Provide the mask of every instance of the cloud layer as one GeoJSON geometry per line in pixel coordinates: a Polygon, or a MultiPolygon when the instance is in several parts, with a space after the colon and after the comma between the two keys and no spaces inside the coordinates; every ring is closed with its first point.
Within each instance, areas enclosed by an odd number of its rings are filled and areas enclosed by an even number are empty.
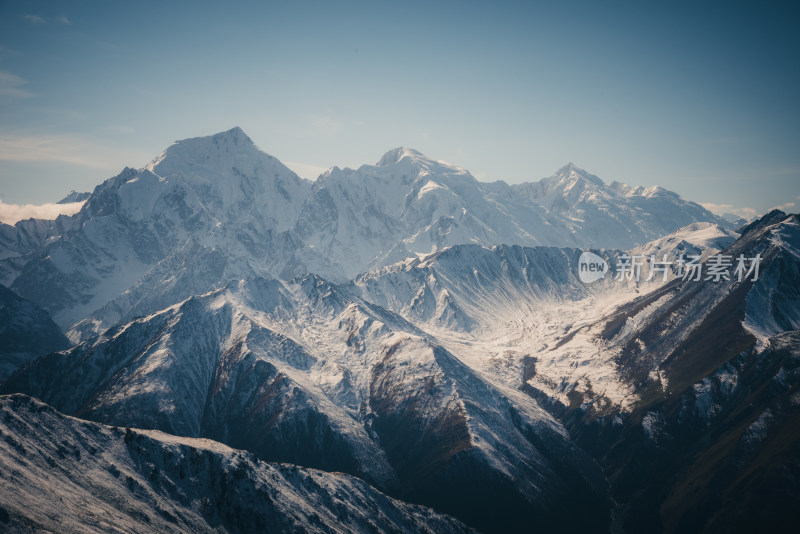
{"type": "Polygon", "coordinates": [[[737,207],[731,204],[718,204],[709,202],[699,204],[712,213],[718,216],[723,216],[731,214],[747,219],[751,219],[759,215],[755,209],[750,207],[737,207]]]}
{"type": "Polygon", "coordinates": [[[49,203],[37,205],[31,204],[8,204],[0,200],[0,222],[12,225],[21,220],[32,218],[36,218],[50,220],[57,218],[61,214],[68,215],[72,215],[78,212],[85,202],[79,202],[62,204],[54,203],[49,203]]]}
{"type": "MultiPolygon", "coordinates": [[[[797,212],[797,202],[791,201],[780,205],[773,206],[770,210],[778,209],[787,213],[793,213],[797,212]]],[[[796,200],[800,201],[800,196],[796,196],[796,200]]]]}

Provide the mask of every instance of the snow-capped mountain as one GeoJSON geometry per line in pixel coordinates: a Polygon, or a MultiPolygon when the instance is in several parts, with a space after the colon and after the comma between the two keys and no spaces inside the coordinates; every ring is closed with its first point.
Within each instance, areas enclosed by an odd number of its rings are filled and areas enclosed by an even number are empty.
{"type": "MultiPolygon", "coordinates": [[[[573,433],[586,448],[600,453],[617,501],[627,503],[635,511],[624,526],[634,532],[661,528],[664,532],[756,531],[791,531],[796,523],[797,482],[800,478],[797,460],[800,440],[794,430],[800,418],[800,217],[774,211],[741,230],[741,238],[723,251],[726,256],[762,257],[758,279],[676,280],[618,310],[586,330],[614,356],[620,376],[632,386],[637,402],[621,413],[598,410],[595,406],[567,407],[565,418],[585,427],[573,433]]],[[[582,350],[570,340],[564,343],[563,352],[582,350]]]]}
{"type": "Polygon", "coordinates": [[[0,460],[3,482],[0,486],[0,528],[5,532],[89,532],[100,531],[139,532],[289,532],[330,533],[375,532],[465,533],[472,531],[459,521],[421,506],[403,503],[384,495],[355,477],[259,461],[251,454],[208,440],[175,437],[155,431],[110,427],[65,416],[37,400],[22,395],[0,396],[0,460]]]}
{"type": "Polygon", "coordinates": [[[666,255],[668,259],[675,260],[682,255],[687,256],[698,255],[705,259],[720,252],[732,244],[740,236],[735,232],[716,224],[704,222],[690,224],[669,234],[634,248],[630,251],[630,255],[640,255],[646,257],[654,256],[660,260],[666,255]]]}
{"type": "Polygon", "coordinates": [[[738,257],[751,258],[760,256],[758,279],[753,282],[753,275],[740,279],[732,274],[729,279],[709,279],[705,274],[700,280],[678,279],[665,286],[656,294],[646,296],[619,311],[608,321],[603,337],[622,349],[618,359],[621,371],[640,387],[653,383],[652,370],[658,368],[665,372],[665,380],[693,380],[696,373],[709,372],[752,345],[759,347],[768,346],[768,339],[783,332],[800,329],[800,224],[797,216],[775,211],[742,230],[742,237],[724,251],[732,260],[733,268],[738,257]],[[641,320],[627,322],[657,298],[664,302],[641,320]],[[714,357],[701,358],[698,352],[712,344],[714,357]]]}
{"type": "MultiPolygon", "coordinates": [[[[66,414],[118,426],[157,429],[186,439],[144,430],[129,434],[146,453],[119,443],[120,431],[92,423],[80,424],[21,397],[0,399],[27,414],[6,416],[0,452],[24,468],[25,488],[43,476],[43,462],[62,473],[77,469],[68,450],[55,445],[59,432],[87,444],[143,488],[93,476],[108,465],[91,463],[92,476],[73,478],[91,507],[136,526],[143,516],[175,530],[246,529],[263,519],[261,508],[250,509],[243,525],[197,504],[194,491],[166,473],[202,448],[217,459],[195,481],[232,510],[240,503],[227,492],[233,476],[239,496],[259,493],[264,478],[275,503],[302,503],[298,512],[282,508],[270,517],[335,531],[330,509],[352,513],[350,529],[461,529],[450,519],[388,499],[371,488],[454,515],[472,527],[495,532],[547,530],[648,532],[653,524],[671,532],[714,530],[754,499],[783,519],[779,508],[798,496],[794,425],[798,406],[797,346],[800,323],[800,224],[797,216],[776,211],[740,229],[664,189],[606,182],[570,164],[541,181],[515,185],[479,182],[465,170],[406,148],[391,149],[374,165],[325,171],[314,183],[300,178],[235,128],[217,135],[176,142],[142,170],[127,169],[97,187],[76,216],[0,226],[0,265],[2,313],[10,310],[0,341],[14,347],[13,369],[44,352],[51,352],[12,374],[0,387],[0,393],[31,393],[66,414]],[[679,257],[699,255],[707,269],[718,254],[761,259],[758,280],[676,278],[679,257]],[[581,259],[587,251],[609,266],[604,279],[582,282],[581,259]],[[305,468],[273,467],[216,444],[191,439],[210,438],[268,461],[292,462],[305,468]],[[53,434],[20,425],[28,413],[45,413],[53,434]],[[132,491],[136,503],[118,513],[98,492],[122,497],[132,491]],[[381,515],[372,523],[349,507],[361,498],[381,515]],[[631,256],[644,259],[639,281],[623,274],[631,256]],[[650,256],[673,262],[661,277],[646,264],[650,256]],[[234,459],[248,462],[253,475],[238,479],[234,459]],[[34,444],[34,437],[48,444],[31,455],[19,451],[34,444]],[[317,472],[311,468],[348,473],[365,481],[317,472]],[[775,495],[769,503],[741,484],[775,495]],[[77,345],[69,347],[59,328],[77,345]]],[[[0,524],[46,526],[14,504],[14,490],[0,490],[0,524]]],[[[25,493],[30,502],[66,497],[63,477],[56,479],[51,493],[25,493]]],[[[68,515],[75,525],[96,525],[96,515],[68,515]]]]}
{"type": "Polygon", "coordinates": [[[418,253],[428,253],[454,244],[471,243],[491,244],[504,243],[535,243],[544,229],[554,226],[561,237],[568,233],[544,209],[532,207],[522,224],[500,204],[487,197],[481,183],[463,169],[428,158],[416,151],[405,148],[398,148],[386,153],[376,165],[364,165],[357,170],[333,168],[320,176],[306,202],[296,228],[306,242],[325,251],[351,276],[370,267],[393,263],[418,253]]]}
{"type": "Polygon", "coordinates": [[[701,255],[708,270],[712,255],[722,254],[732,259],[730,280],[673,278],[639,283],[614,278],[615,263],[621,252],[595,251],[610,260],[612,272],[604,281],[586,285],[576,279],[578,249],[460,246],[361,275],[348,286],[364,298],[397,311],[443,343],[446,348],[491,382],[522,389],[560,418],[577,441],[603,464],[619,506],[616,513],[628,531],[696,532],[708,527],[746,531],[769,525],[780,532],[797,515],[788,504],[799,498],[793,481],[800,480],[796,460],[799,441],[789,429],[797,422],[800,391],[798,346],[800,324],[800,218],[775,211],[741,230],[741,238],[715,225],[695,224],[627,252],[675,258],[681,254],[701,255]],[[746,275],[741,282],[733,272],[738,257],[761,258],[758,280],[746,275]],[[761,527],[752,520],[754,501],[760,510],[769,510],[761,527]],[[730,504],[717,502],[717,491],[730,496],[730,504]]]}
{"type": "MultiPolygon", "coordinates": [[[[607,185],[599,178],[570,163],[557,171],[554,175],[538,182],[526,183],[511,186],[515,193],[529,202],[543,207],[569,221],[577,235],[577,246],[586,247],[628,249],[671,233],[691,222],[712,222],[727,228],[731,227],[728,222],[715,216],[698,204],[685,201],[677,194],[657,186],[647,187],[638,186],[634,187],[615,181],[607,185]]],[[[566,242],[544,244],[564,246],[566,242]]]]}
{"type": "Polygon", "coordinates": [[[238,127],[220,134],[177,142],[141,170],[128,169],[97,187],[76,217],[75,227],[56,240],[48,243],[33,256],[12,285],[15,291],[46,308],[63,329],[76,323],[131,289],[132,293],[121,298],[128,305],[112,304],[96,321],[106,327],[130,317],[147,293],[154,293],[155,304],[146,313],[222,285],[233,279],[256,275],[289,277],[311,271],[336,274],[336,267],[297,240],[289,231],[311,186],[271,156],[260,151],[238,127]],[[204,271],[205,278],[182,270],[191,264],[204,271]]]}
{"type": "Polygon", "coordinates": [[[32,394],[66,413],[110,424],[154,428],[179,435],[210,438],[256,453],[260,458],[355,474],[391,494],[450,513],[479,528],[496,531],[527,525],[603,525],[608,516],[604,477],[590,459],[572,444],[563,428],[532,399],[517,390],[490,382],[403,318],[367,302],[312,274],[288,283],[257,278],[238,282],[113,329],[68,351],[47,356],[8,379],[2,391],[32,394]],[[585,511],[578,517],[568,517],[573,501],[579,496],[585,511]],[[480,510],[488,503],[502,512],[489,517],[480,510]]]}
{"type": "Polygon", "coordinates": [[[83,202],[88,199],[92,192],[80,192],[72,190],[65,197],[58,201],[58,204],[66,204],[79,202],[83,202]]]}
{"type": "Polygon", "coordinates": [[[361,272],[458,244],[595,247],[626,249],[699,221],[727,224],[699,206],[660,188],[633,188],[620,184],[604,185],[600,179],[570,165],[543,181],[510,186],[503,182],[481,183],[461,168],[429,158],[413,150],[401,147],[387,152],[376,165],[365,165],[356,170],[331,168],[312,183],[301,179],[276,159],[260,151],[238,127],[220,134],[176,142],[141,170],[127,169],[97,187],[76,216],[63,218],[60,223],[30,222],[0,229],[0,274],[4,283],[47,310],[74,341],[123,321],[153,312],[198,293],[224,286],[229,280],[260,276],[288,279],[312,271],[340,283],[361,272]]]}
{"type": "Polygon", "coordinates": [[[67,233],[72,226],[73,220],[71,216],[60,215],[56,220],[26,219],[11,225],[0,222],[0,284],[9,287],[21,273],[27,262],[51,240],[57,239],[67,233]]]}
{"type": "Polygon", "coordinates": [[[431,159],[409,148],[398,148],[386,153],[375,166],[365,165],[356,170],[332,168],[317,180],[296,228],[307,242],[326,251],[351,277],[360,270],[385,265],[422,253],[429,253],[451,245],[472,243],[487,245],[505,244],[592,247],[626,249],[660,237],[692,222],[712,222],[728,227],[727,223],[701,207],[661,188],[633,188],[616,182],[608,187],[598,178],[570,164],[551,177],[535,182],[510,186],[503,182],[480,183],[464,169],[431,159]]]}

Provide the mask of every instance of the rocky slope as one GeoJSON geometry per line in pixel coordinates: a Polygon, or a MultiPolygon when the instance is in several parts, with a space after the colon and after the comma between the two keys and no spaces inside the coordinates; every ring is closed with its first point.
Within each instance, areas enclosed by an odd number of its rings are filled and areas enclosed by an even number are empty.
{"type": "Polygon", "coordinates": [[[92,532],[101,531],[132,532],[285,532],[336,533],[363,532],[471,532],[466,526],[452,518],[387,497],[357,478],[257,460],[253,455],[209,440],[179,438],[158,432],[106,426],[68,417],[27,396],[0,396],[0,514],[0,528],[5,532],[92,532]]]}
{"type": "Polygon", "coordinates": [[[10,378],[1,391],[29,393],[69,414],[109,424],[158,429],[178,435],[211,438],[254,453],[261,458],[355,474],[395,496],[435,507],[486,531],[539,527],[597,525],[609,520],[605,482],[597,466],[570,441],[564,429],[531,398],[514,389],[488,381],[401,317],[369,303],[318,277],[309,275],[289,283],[257,278],[229,284],[226,288],[190,299],[151,316],[120,325],[65,352],[48,355],[10,378]],[[585,513],[571,517],[567,512],[578,495],[585,513]],[[491,503],[494,514],[485,514],[486,503],[491,503]]]}

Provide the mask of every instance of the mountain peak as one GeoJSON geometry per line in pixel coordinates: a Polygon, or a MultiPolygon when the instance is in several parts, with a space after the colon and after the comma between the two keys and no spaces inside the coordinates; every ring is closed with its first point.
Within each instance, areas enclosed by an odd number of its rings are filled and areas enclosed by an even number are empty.
{"type": "Polygon", "coordinates": [[[404,158],[409,157],[415,159],[427,159],[423,154],[416,150],[405,147],[398,147],[386,152],[378,162],[376,166],[385,166],[397,163],[404,158]]]}
{"type": "Polygon", "coordinates": [[[212,135],[212,139],[221,141],[225,140],[237,145],[241,143],[248,145],[254,145],[253,141],[247,135],[238,125],[229,130],[212,135]]]}
{"type": "Polygon", "coordinates": [[[553,178],[559,183],[567,181],[572,182],[582,179],[598,186],[605,186],[604,182],[598,177],[578,167],[571,162],[569,162],[554,173],[553,178]]]}
{"type": "Polygon", "coordinates": [[[568,163],[560,168],[556,171],[556,174],[567,174],[571,172],[576,170],[580,172],[584,172],[575,165],[571,162],[568,162],[568,163]]]}
{"type": "Polygon", "coordinates": [[[229,130],[221,132],[208,136],[194,137],[176,141],[168,150],[178,147],[203,147],[208,149],[212,149],[211,144],[215,145],[219,149],[237,150],[255,148],[255,144],[240,127],[236,126],[229,130]]]}
{"type": "Polygon", "coordinates": [[[157,174],[156,168],[160,168],[162,173],[167,171],[194,165],[202,162],[206,164],[210,161],[222,159],[226,161],[233,157],[245,155],[252,157],[258,157],[263,154],[239,126],[226,131],[211,135],[184,139],[176,141],[144,168],[157,174]]]}
{"type": "Polygon", "coordinates": [[[554,176],[563,177],[580,177],[598,185],[604,185],[604,182],[598,177],[573,164],[575,163],[570,162],[565,165],[556,171],[554,176]]]}
{"type": "Polygon", "coordinates": [[[69,194],[57,202],[59,204],[65,204],[85,201],[91,194],[90,192],[78,192],[74,190],[70,190],[69,194]]]}

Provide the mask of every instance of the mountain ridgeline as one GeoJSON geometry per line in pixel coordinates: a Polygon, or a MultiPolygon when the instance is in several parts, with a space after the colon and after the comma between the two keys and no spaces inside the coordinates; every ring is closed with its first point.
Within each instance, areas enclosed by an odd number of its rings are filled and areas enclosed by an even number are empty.
{"type": "Polygon", "coordinates": [[[4,314],[0,395],[0,466],[0,513],[0,528],[16,532],[44,529],[102,530],[113,524],[132,531],[411,532],[749,532],[763,527],[778,532],[798,522],[800,472],[800,219],[777,210],[740,229],[662,188],[608,183],[570,164],[538,183],[481,183],[464,170],[403,147],[389,151],[375,165],[327,170],[314,183],[301,179],[236,128],[220,134],[177,142],[141,170],[127,169],[95,188],[78,214],[53,221],[27,221],[0,228],[0,311],[4,314]],[[689,279],[678,269],[680,255],[697,255],[706,269],[718,257],[759,259],[757,276],[689,279]],[[585,284],[579,276],[580,257],[588,249],[610,266],[604,279],[585,284]],[[668,269],[658,275],[646,263],[639,279],[624,275],[624,260],[630,256],[667,258],[668,269]]]}
{"type": "Polygon", "coordinates": [[[582,247],[628,249],[699,221],[729,225],[698,205],[660,188],[633,188],[616,183],[610,185],[570,164],[540,182],[509,186],[505,182],[481,183],[461,168],[433,160],[413,150],[400,148],[387,152],[376,165],[365,165],[356,170],[332,167],[313,183],[302,179],[276,159],[259,150],[239,127],[223,133],[176,142],[141,170],[127,169],[95,188],[80,213],[55,225],[43,225],[32,244],[27,223],[3,228],[6,252],[0,255],[0,273],[15,292],[47,310],[75,341],[124,320],[153,312],[199,292],[223,286],[230,280],[255,276],[288,279],[310,272],[341,283],[364,271],[458,244],[582,247]]]}

